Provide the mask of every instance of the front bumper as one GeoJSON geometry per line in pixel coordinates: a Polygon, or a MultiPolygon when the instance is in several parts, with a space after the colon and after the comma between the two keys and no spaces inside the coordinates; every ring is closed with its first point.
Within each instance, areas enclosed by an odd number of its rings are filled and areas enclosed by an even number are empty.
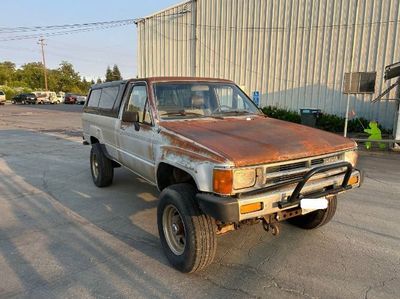
{"type": "Polygon", "coordinates": [[[302,198],[319,198],[338,194],[351,189],[360,187],[363,179],[363,173],[359,170],[353,169],[350,163],[344,162],[331,165],[318,167],[311,170],[300,180],[288,182],[279,185],[241,194],[235,197],[224,197],[212,194],[204,193],[199,193],[196,197],[200,207],[204,213],[216,219],[226,223],[235,222],[260,217],[299,206],[302,198]],[[241,213],[241,207],[255,203],[261,203],[261,209],[253,212],[241,213]],[[331,175],[331,171],[345,168],[345,171],[331,175]]]}

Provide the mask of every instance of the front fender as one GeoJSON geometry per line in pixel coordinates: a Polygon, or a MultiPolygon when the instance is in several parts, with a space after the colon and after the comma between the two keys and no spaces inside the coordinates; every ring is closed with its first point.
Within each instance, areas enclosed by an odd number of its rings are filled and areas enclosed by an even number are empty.
{"type": "Polygon", "coordinates": [[[161,163],[165,163],[180,169],[186,172],[191,175],[195,182],[199,191],[206,192],[212,192],[212,178],[213,168],[215,167],[216,163],[197,153],[189,151],[184,149],[171,146],[162,146],[157,154],[157,163],[156,171],[161,163]]]}

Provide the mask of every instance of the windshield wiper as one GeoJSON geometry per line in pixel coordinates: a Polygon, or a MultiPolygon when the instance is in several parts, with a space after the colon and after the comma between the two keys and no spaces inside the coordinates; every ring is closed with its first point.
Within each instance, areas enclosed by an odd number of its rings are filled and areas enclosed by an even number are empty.
{"type": "Polygon", "coordinates": [[[186,116],[197,116],[205,118],[208,117],[219,119],[223,119],[222,117],[218,116],[208,115],[204,115],[199,113],[182,110],[178,111],[167,112],[160,115],[161,116],[167,116],[171,115],[186,116]]]}
{"type": "Polygon", "coordinates": [[[188,112],[184,110],[179,110],[181,111],[177,111],[167,112],[160,115],[163,116],[173,115],[186,116],[191,116],[189,115],[198,116],[205,117],[205,115],[198,113],[192,112],[188,112]]]}
{"type": "Polygon", "coordinates": [[[246,110],[224,110],[226,111],[221,110],[217,112],[214,112],[214,114],[237,114],[235,115],[244,114],[253,114],[253,113],[246,110]]]}

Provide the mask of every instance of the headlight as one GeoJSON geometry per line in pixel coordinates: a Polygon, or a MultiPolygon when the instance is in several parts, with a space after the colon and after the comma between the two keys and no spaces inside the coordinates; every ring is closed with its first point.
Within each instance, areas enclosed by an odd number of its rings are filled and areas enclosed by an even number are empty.
{"type": "Polygon", "coordinates": [[[345,161],[346,161],[352,164],[353,167],[355,167],[357,163],[358,158],[358,154],[357,151],[354,150],[352,151],[345,152],[345,161]]]}
{"type": "Polygon", "coordinates": [[[233,189],[238,190],[238,189],[242,189],[254,186],[256,181],[256,170],[254,169],[240,169],[234,171],[233,185],[233,189]]]}

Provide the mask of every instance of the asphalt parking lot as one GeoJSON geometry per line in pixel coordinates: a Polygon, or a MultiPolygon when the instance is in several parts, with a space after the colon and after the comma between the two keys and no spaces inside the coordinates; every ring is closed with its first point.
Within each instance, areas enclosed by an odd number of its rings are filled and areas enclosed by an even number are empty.
{"type": "Polygon", "coordinates": [[[0,105],[0,297],[51,298],[55,297],[104,298],[202,298],[206,297],[219,298],[400,298],[400,155],[392,153],[361,154],[359,166],[367,172],[363,188],[341,196],[337,212],[333,221],[318,230],[305,231],[283,223],[280,236],[275,237],[263,231],[261,225],[251,226],[219,237],[216,261],[205,271],[189,275],[179,273],[170,267],[161,250],[156,225],[157,190],[126,170],[117,169],[112,187],[97,189],[92,182],[89,166],[89,146],[82,146],[80,116],[82,107],[73,105],[38,106],[0,105]]]}

